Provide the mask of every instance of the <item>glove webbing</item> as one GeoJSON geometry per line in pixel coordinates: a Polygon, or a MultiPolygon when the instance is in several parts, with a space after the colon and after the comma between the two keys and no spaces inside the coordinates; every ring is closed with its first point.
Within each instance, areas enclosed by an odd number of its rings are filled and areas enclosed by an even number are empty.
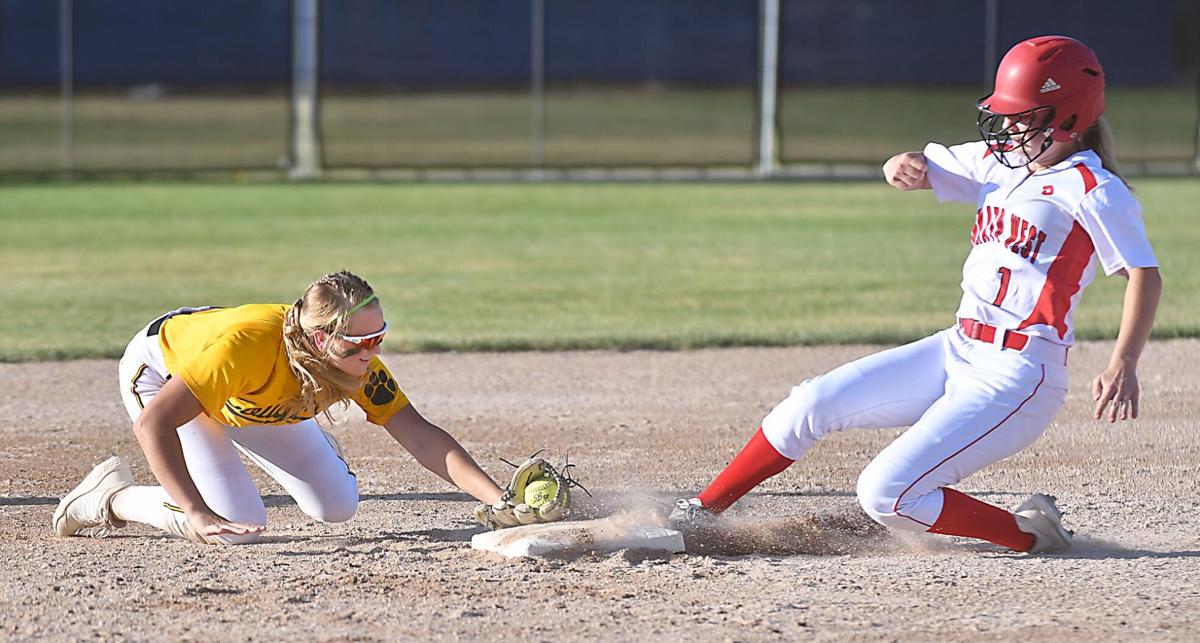
{"type": "MultiPolygon", "coordinates": [[[[553,478],[561,485],[565,485],[567,489],[576,488],[581,489],[589,498],[593,496],[583,485],[572,477],[571,469],[576,466],[569,462],[569,454],[564,457],[564,463],[560,470],[555,468],[547,462],[545,471],[549,476],[553,478]]],[[[515,464],[503,458],[498,458],[504,463],[514,468],[518,468],[520,465],[515,464]]],[[[532,459],[536,457],[547,449],[541,449],[530,455],[528,459],[532,459]]]]}

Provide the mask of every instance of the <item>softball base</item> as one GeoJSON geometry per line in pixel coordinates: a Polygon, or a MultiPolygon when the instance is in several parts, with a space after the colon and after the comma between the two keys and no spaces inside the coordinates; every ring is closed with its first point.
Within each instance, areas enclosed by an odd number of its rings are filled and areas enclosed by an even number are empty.
{"type": "Polygon", "coordinates": [[[625,549],[648,550],[669,553],[679,553],[685,550],[682,532],[655,526],[630,524],[627,517],[616,516],[597,520],[557,522],[510,528],[478,534],[472,537],[471,545],[474,549],[493,552],[509,558],[525,557],[568,556],[594,552],[609,552],[625,549]]]}

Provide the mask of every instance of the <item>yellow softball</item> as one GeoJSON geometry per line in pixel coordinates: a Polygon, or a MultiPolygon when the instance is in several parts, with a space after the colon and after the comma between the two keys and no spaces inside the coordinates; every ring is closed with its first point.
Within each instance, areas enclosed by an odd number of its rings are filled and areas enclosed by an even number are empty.
{"type": "Polygon", "coordinates": [[[554,499],[558,491],[558,485],[552,478],[546,477],[542,477],[531,482],[526,486],[524,496],[524,502],[532,508],[539,508],[545,505],[554,499]]]}

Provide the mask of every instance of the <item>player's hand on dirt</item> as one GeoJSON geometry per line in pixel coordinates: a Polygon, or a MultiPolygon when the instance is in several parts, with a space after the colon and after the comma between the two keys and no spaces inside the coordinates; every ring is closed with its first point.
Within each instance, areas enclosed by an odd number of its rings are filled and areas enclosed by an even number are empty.
{"type": "Polygon", "coordinates": [[[205,542],[212,542],[211,538],[228,535],[246,535],[260,533],[265,530],[265,526],[231,521],[209,511],[193,511],[186,514],[187,520],[195,535],[205,542]]]}
{"type": "Polygon", "coordinates": [[[1107,414],[1109,422],[1115,422],[1118,418],[1124,420],[1138,417],[1139,386],[1134,365],[1122,363],[1111,366],[1095,377],[1092,383],[1093,396],[1096,403],[1094,418],[1100,419],[1107,414]]]}
{"type": "Polygon", "coordinates": [[[883,170],[886,181],[894,187],[903,191],[930,189],[931,186],[928,179],[926,159],[923,153],[914,151],[898,154],[889,159],[883,166],[883,170]]]}

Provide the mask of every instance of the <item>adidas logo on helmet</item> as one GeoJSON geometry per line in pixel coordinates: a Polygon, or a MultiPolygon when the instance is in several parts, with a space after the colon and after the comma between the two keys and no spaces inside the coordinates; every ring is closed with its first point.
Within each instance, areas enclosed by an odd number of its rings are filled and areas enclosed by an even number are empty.
{"type": "Polygon", "coordinates": [[[1061,87],[1059,83],[1048,77],[1041,87],[1039,93],[1043,94],[1060,89],[1061,87]]]}

